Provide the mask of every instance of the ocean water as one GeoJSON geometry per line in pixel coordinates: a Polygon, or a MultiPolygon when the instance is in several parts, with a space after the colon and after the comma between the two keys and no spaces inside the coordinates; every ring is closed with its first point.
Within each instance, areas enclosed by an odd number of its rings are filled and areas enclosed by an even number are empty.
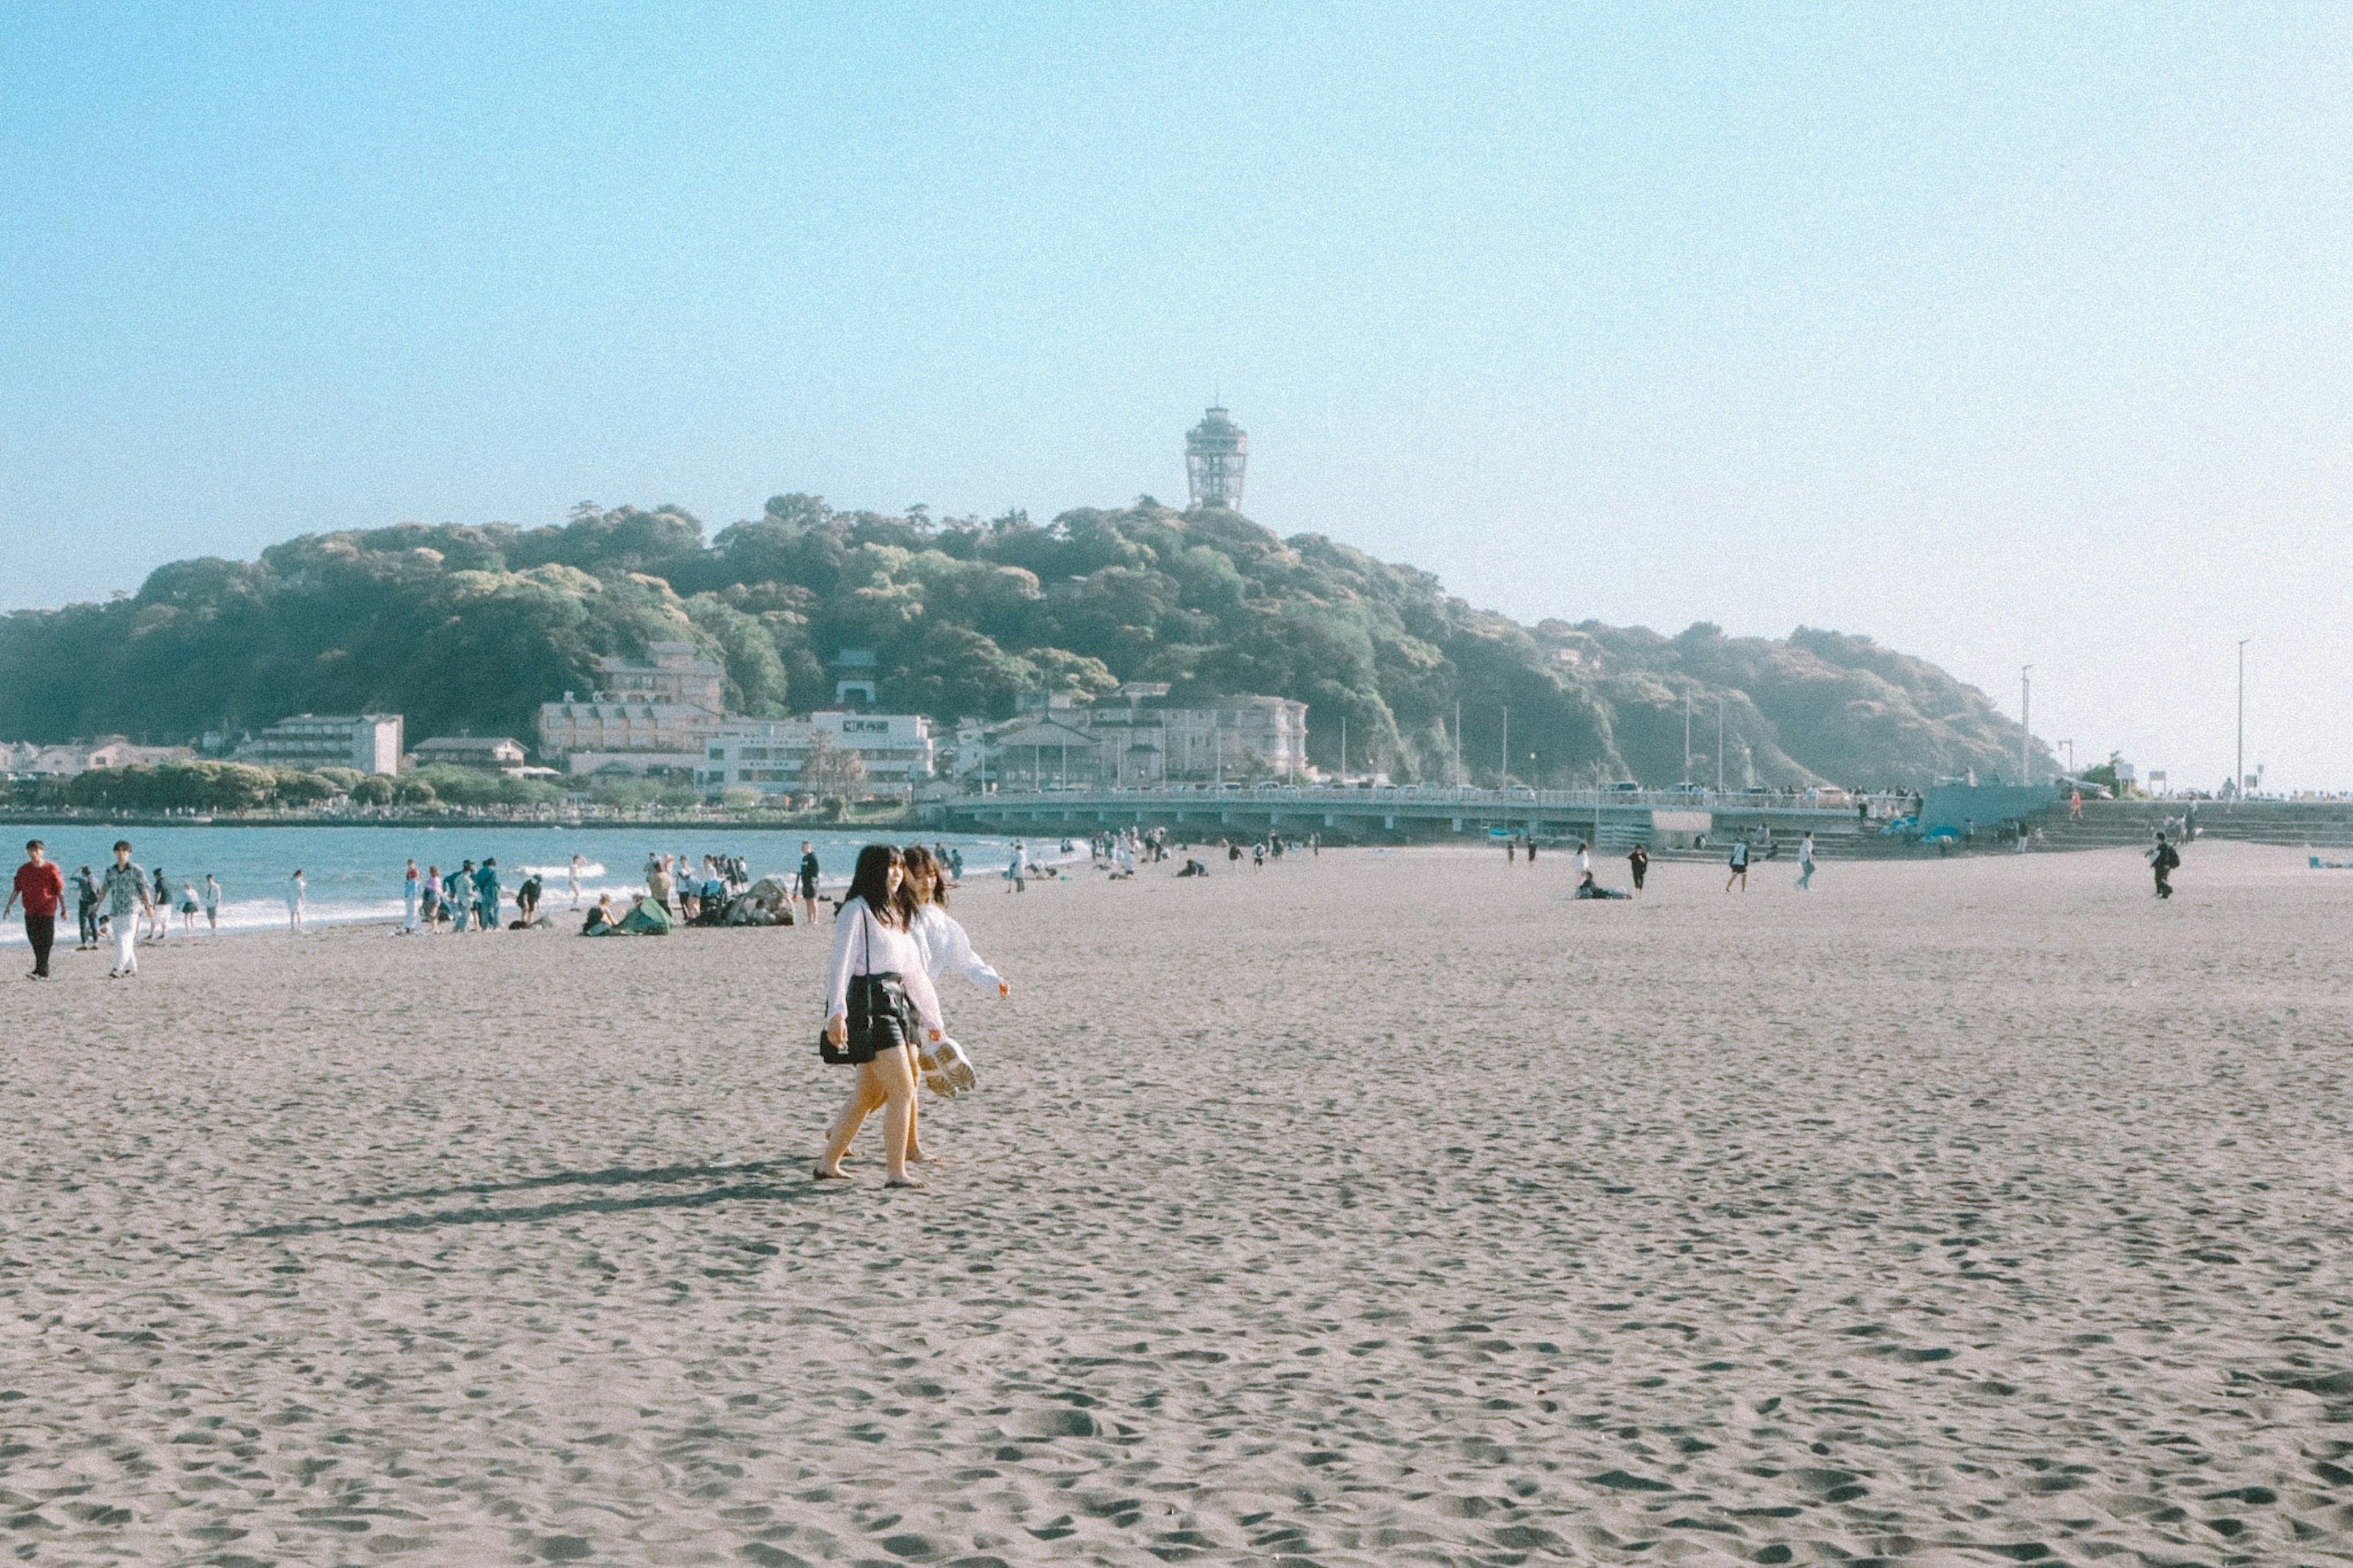
{"type": "MultiPolygon", "coordinates": [[[[303,869],[307,886],[306,921],[342,923],[400,918],[406,859],[452,873],[464,860],[497,859],[506,918],[512,919],[512,893],[533,868],[543,878],[543,910],[561,917],[574,907],[565,872],[575,853],[584,858],[579,907],[592,906],[601,892],[632,897],[645,890],[643,870],[649,852],[684,854],[698,864],[705,853],[743,856],[754,877],[796,873],[804,837],[815,847],[828,888],[845,885],[859,848],[878,836],[866,833],[690,828],[523,826],[498,825],[406,827],[221,826],[119,828],[100,825],[0,826],[0,858],[11,875],[25,839],[40,837],[69,880],[58,936],[69,947],[76,927],[75,873],[85,864],[102,875],[116,839],[130,838],[135,860],[152,875],[160,866],[174,893],[213,873],[223,888],[222,931],[285,928],[285,889],[294,868],[303,869]]],[[[962,851],[967,880],[1000,872],[1009,859],[1010,837],[910,831],[890,836],[890,842],[944,843],[962,851]]],[[[1029,842],[1029,854],[1039,859],[1060,858],[1059,839],[1029,842]]],[[[22,922],[13,915],[0,929],[0,943],[23,945],[22,922]]]]}

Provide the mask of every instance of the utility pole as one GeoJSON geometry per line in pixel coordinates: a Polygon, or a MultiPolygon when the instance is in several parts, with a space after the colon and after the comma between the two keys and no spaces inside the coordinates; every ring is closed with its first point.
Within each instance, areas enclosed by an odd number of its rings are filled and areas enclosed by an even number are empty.
{"type": "Polygon", "coordinates": [[[1693,690],[1687,685],[1685,695],[1685,717],[1683,772],[1680,776],[1680,782],[1690,783],[1692,778],[1693,690]]]}
{"type": "Polygon", "coordinates": [[[1716,793],[1720,795],[1724,791],[1725,712],[1723,697],[1719,694],[1718,704],[1718,730],[1715,762],[1716,771],[1716,793]]]}
{"type": "Polygon", "coordinates": [[[2244,649],[2250,638],[2240,638],[2237,645],[2237,734],[2234,773],[2232,783],[2232,795],[2234,799],[2244,798],[2244,716],[2245,703],[2244,649]]]}
{"type": "Polygon", "coordinates": [[[2034,666],[2028,664],[2021,667],[2021,785],[2031,785],[2031,671],[2034,666]]]}
{"type": "Polygon", "coordinates": [[[1502,707],[1502,742],[1499,757],[1501,767],[1500,787],[1509,787],[1509,712],[1508,704],[1502,707]]]}
{"type": "Polygon", "coordinates": [[[1346,783],[1347,721],[1344,710],[1341,719],[1339,781],[1344,786],[1346,783]]]}
{"type": "Polygon", "coordinates": [[[1461,708],[1459,698],[1455,705],[1453,731],[1454,786],[1458,791],[1463,787],[1463,778],[1461,760],[1461,708]]]}

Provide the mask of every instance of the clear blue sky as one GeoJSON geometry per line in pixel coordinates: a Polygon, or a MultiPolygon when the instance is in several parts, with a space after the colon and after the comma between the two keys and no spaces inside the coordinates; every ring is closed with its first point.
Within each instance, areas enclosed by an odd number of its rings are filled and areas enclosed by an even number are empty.
{"type": "Polygon", "coordinates": [[[2252,636],[2249,753],[2279,784],[2353,784],[2353,660],[2346,656],[2353,10],[2332,6],[972,5],[52,6],[12,5],[0,50],[0,607],[103,596],[179,555],[246,554],[290,533],[401,520],[555,521],[573,502],[678,501],[717,529],[787,489],[849,505],[988,513],[1182,497],[1181,434],[1218,388],[1254,440],[1248,510],[1281,532],[1316,530],[1437,571],[1465,598],[1514,613],[1782,635],[1799,623],[1862,632],[1944,662],[2015,709],[2019,663],[2037,665],[2036,730],[2211,786],[2230,767],[2232,644],[2252,636]]]}

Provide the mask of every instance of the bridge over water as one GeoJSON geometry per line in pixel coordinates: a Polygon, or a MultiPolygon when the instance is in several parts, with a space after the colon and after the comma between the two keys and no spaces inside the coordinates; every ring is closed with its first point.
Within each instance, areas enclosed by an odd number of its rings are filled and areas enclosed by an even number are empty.
{"type": "Polygon", "coordinates": [[[1273,829],[1293,837],[1320,833],[1328,840],[1389,843],[1483,837],[1493,829],[1525,831],[1546,840],[1584,839],[1599,845],[1686,844],[1697,837],[1769,831],[1777,837],[1812,833],[1827,853],[1835,840],[1850,853],[1861,852],[1888,819],[1911,809],[1909,794],[1823,800],[1781,792],[1488,789],[1412,786],[1352,787],[1260,784],[1128,788],[1087,786],[1060,790],[975,794],[928,803],[921,808],[924,821],[946,828],[1044,835],[1084,835],[1107,828],[1162,826],[1198,837],[1253,836],[1273,829]]]}

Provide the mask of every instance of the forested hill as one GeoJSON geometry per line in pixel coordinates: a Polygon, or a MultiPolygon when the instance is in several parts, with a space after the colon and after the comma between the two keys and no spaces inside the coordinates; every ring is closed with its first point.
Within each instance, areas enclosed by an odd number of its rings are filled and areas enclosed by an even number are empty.
{"type": "Polygon", "coordinates": [[[1041,527],[1018,513],[988,522],[836,511],[813,496],[786,495],[711,539],[682,510],[580,507],[562,527],[409,524],[291,539],[248,563],[203,557],[158,568],[134,595],[0,619],[0,739],[57,741],[115,731],[159,743],[260,727],[291,712],[402,711],[413,740],[465,730],[531,739],[536,703],[594,686],[596,657],[690,637],[725,664],[732,709],[754,716],[828,704],[827,660],[842,647],[872,647],[881,658],[881,706],[940,716],[1009,714],[1018,694],[1042,687],[1103,693],[1124,679],[1169,680],[1182,696],[1266,691],[1308,701],[1315,760],[1336,765],[1345,713],[1351,766],[1383,765],[1401,778],[1438,776],[1453,749],[1444,727],[1461,704],[1463,761],[1474,782],[1496,775],[1507,706],[1513,775],[1521,782],[1673,781],[1683,773],[1686,693],[1694,702],[1694,773],[1713,781],[1718,701],[1724,706],[1727,782],[1914,784],[1966,769],[2014,773],[2020,733],[1978,689],[1865,637],[1800,628],[1785,640],[1729,637],[1704,623],[1676,635],[1546,619],[1532,628],[1449,597],[1435,577],[1310,533],[1285,540],[1222,509],[1176,511],[1145,498],[1128,510],[1070,511],[1041,527]]]}

